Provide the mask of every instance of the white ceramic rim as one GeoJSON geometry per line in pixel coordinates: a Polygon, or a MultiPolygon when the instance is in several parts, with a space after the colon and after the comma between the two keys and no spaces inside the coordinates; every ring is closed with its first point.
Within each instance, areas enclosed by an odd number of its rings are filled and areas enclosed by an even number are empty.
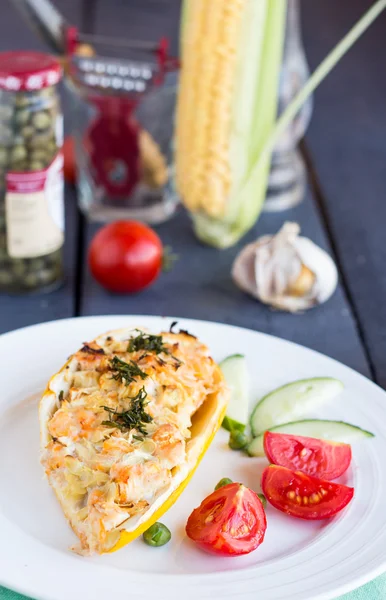
{"type": "Polygon", "coordinates": [[[308,600],[329,600],[363,585],[386,570],[386,523],[383,500],[386,490],[386,476],[380,458],[386,454],[386,435],[379,426],[386,421],[386,393],[376,385],[351,369],[321,354],[290,342],[251,330],[224,324],[172,317],[128,316],[123,315],[68,319],[31,326],[0,336],[0,346],[29,336],[33,340],[39,339],[38,331],[74,327],[74,332],[84,324],[92,325],[97,333],[131,324],[143,324],[156,330],[177,319],[182,327],[201,333],[200,329],[207,331],[207,337],[225,332],[251,339],[258,345],[281,345],[291,352],[297,352],[300,361],[305,358],[323,364],[333,376],[343,375],[362,391],[366,401],[366,408],[355,406],[356,414],[362,413],[367,427],[377,432],[376,443],[367,445],[361,462],[365,471],[361,475],[368,483],[365,489],[359,491],[360,499],[349,513],[340,518],[314,543],[288,556],[269,561],[259,566],[242,570],[210,574],[188,575],[157,575],[151,578],[146,574],[129,571],[123,572],[105,565],[100,569],[95,569],[95,564],[77,556],[53,550],[26,534],[0,513],[0,583],[21,593],[43,600],[67,600],[70,596],[75,599],[105,600],[107,596],[123,595],[132,598],[148,598],[154,593],[159,598],[173,599],[181,596],[180,584],[184,587],[183,598],[256,598],[257,593],[261,599],[290,600],[294,598],[308,600]]]}

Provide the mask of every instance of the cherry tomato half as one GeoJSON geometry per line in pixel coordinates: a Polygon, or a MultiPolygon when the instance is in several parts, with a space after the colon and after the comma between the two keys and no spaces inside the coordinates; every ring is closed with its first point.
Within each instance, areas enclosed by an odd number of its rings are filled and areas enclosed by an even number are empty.
{"type": "Polygon", "coordinates": [[[155,232],[144,224],[134,221],[117,221],[103,227],[97,232],[92,241],[89,250],[88,259],[91,272],[97,281],[108,290],[119,293],[131,293],[139,291],[146,287],[156,279],[162,270],[163,249],[161,241],[155,232]]]}
{"type": "Polygon", "coordinates": [[[199,507],[194,510],[187,521],[186,530],[188,537],[194,541],[203,549],[211,553],[223,556],[235,556],[249,553],[257,548],[263,541],[267,524],[264,510],[261,502],[256,493],[239,483],[232,483],[222,487],[215,491],[204,500],[199,507]]]}
{"type": "Polygon", "coordinates": [[[309,476],[299,471],[292,471],[282,466],[271,465],[264,470],[261,483],[264,494],[269,502],[277,509],[292,516],[308,520],[317,520],[330,518],[346,507],[353,497],[354,489],[350,487],[309,476]]]}
{"type": "Polygon", "coordinates": [[[306,437],[271,432],[267,431],[264,436],[264,447],[265,453],[269,461],[274,464],[286,467],[293,470],[299,470],[308,475],[314,476],[324,479],[330,480],[338,478],[346,471],[350,464],[352,455],[350,445],[306,437]]]}

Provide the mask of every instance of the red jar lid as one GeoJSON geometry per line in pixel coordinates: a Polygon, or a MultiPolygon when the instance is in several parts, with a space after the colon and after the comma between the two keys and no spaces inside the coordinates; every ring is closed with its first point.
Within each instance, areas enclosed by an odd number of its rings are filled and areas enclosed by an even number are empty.
{"type": "Polygon", "coordinates": [[[62,69],[57,59],[51,55],[33,51],[12,51],[0,53],[0,89],[14,92],[21,91],[33,91],[42,89],[57,84],[62,75],[62,69]]]}

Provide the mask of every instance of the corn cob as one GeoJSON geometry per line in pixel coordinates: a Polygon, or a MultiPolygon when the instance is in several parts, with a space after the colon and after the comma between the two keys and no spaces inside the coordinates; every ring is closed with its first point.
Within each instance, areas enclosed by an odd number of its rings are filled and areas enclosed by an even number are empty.
{"type": "MultiPolygon", "coordinates": [[[[228,131],[229,145],[216,146],[218,129],[228,125],[229,97],[217,103],[212,101],[210,112],[212,120],[207,120],[206,140],[211,142],[210,152],[197,154],[195,147],[196,123],[194,116],[197,111],[199,98],[194,86],[195,79],[200,76],[201,65],[197,57],[204,57],[210,62],[216,54],[216,42],[202,38],[207,6],[202,0],[184,0],[182,16],[181,49],[183,65],[178,102],[176,130],[176,184],[185,205],[192,211],[196,235],[205,242],[218,247],[230,246],[239,240],[246,231],[252,227],[259,214],[265,195],[271,152],[276,142],[309,96],[386,7],[386,0],[377,0],[319,65],[306,84],[286,109],[276,124],[274,124],[277,96],[277,84],[284,33],[286,0],[216,0],[215,6],[218,18],[224,20],[216,30],[217,34],[228,26],[226,21],[233,18],[233,34],[238,30],[238,58],[235,63],[228,37],[226,44],[230,61],[235,71],[233,78],[221,80],[223,72],[218,70],[215,82],[209,79],[210,91],[206,90],[206,98],[216,98],[216,91],[225,90],[232,98],[233,110],[228,131]],[[195,172],[200,174],[201,188],[190,187],[192,160],[196,161],[195,172]],[[214,163],[217,182],[215,186],[213,173],[211,185],[204,189],[202,182],[212,178],[204,171],[214,163]],[[245,14],[240,27],[240,8],[245,14]],[[223,195],[220,201],[218,193],[222,188],[223,195]],[[213,202],[213,189],[217,194],[213,202]],[[209,42],[210,51],[204,48],[209,42]],[[229,11],[223,10],[225,2],[229,11]],[[228,156],[220,153],[226,149],[228,156]],[[198,188],[202,195],[196,196],[198,188]],[[231,183],[229,192],[229,172],[231,183]]],[[[209,110],[201,101],[200,110],[209,110]]]]}
{"type": "Polygon", "coordinates": [[[253,225],[263,200],[269,165],[269,156],[260,174],[259,189],[254,189],[247,203],[239,204],[238,192],[251,167],[251,161],[273,123],[275,117],[278,80],[284,33],[286,0],[185,0],[181,36],[182,65],[176,122],[176,185],[185,205],[192,212],[197,235],[206,242],[222,248],[231,245],[253,225]]]}

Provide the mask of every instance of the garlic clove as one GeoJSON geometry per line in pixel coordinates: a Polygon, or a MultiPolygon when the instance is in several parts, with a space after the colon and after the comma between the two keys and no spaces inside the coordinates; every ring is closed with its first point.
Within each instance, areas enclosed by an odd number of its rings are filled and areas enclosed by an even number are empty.
{"type": "Polygon", "coordinates": [[[330,256],[313,242],[307,238],[303,237],[298,237],[294,242],[297,251],[303,263],[313,270],[316,278],[315,287],[315,295],[319,304],[328,300],[334,292],[338,283],[338,272],[335,264],[330,256]]]}
{"type": "Polygon", "coordinates": [[[255,270],[255,260],[256,242],[249,244],[243,248],[233,263],[231,274],[232,278],[238,287],[243,291],[253,296],[256,296],[257,290],[256,291],[255,270]]]}
{"type": "Polygon", "coordinates": [[[337,287],[338,275],[336,267],[330,256],[309,239],[299,236],[300,228],[297,223],[285,223],[279,232],[275,235],[267,235],[260,238],[255,242],[247,245],[236,258],[232,268],[232,277],[235,283],[244,291],[265,303],[275,308],[292,312],[303,311],[327,300],[337,287]]]}

